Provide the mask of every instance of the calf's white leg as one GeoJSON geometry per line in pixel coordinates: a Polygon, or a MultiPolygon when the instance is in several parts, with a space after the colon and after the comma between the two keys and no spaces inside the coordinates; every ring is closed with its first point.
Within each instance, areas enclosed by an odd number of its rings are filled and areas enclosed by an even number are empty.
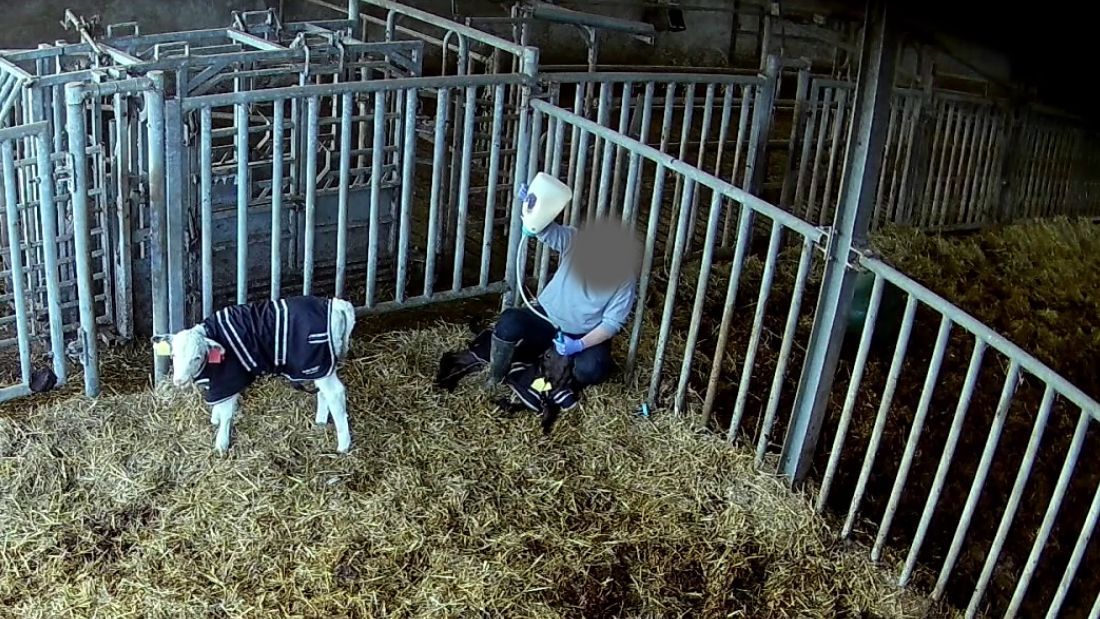
{"type": "Polygon", "coordinates": [[[336,375],[333,374],[316,382],[319,391],[318,395],[323,397],[336,428],[338,442],[337,447],[338,452],[345,453],[349,451],[351,441],[346,406],[346,391],[344,386],[336,375]]]}
{"type": "Polygon", "coordinates": [[[316,401],[317,408],[315,418],[315,423],[322,426],[327,425],[330,413],[325,396],[325,392],[319,389],[316,394],[316,401]]]}
{"type": "Polygon", "coordinates": [[[217,417],[218,423],[218,429],[216,433],[215,446],[216,450],[223,453],[227,451],[230,443],[230,432],[233,418],[236,411],[238,400],[238,396],[234,396],[226,400],[213,405],[212,410],[212,417],[217,417]]]}

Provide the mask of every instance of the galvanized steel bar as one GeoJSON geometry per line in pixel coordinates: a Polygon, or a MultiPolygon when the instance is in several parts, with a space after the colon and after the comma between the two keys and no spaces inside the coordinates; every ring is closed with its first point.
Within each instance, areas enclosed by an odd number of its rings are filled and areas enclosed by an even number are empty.
{"type": "Polygon", "coordinates": [[[726,85],[723,90],[722,105],[722,109],[720,117],[718,138],[716,149],[716,160],[713,172],[714,176],[721,178],[723,177],[722,169],[723,157],[725,153],[725,144],[728,138],[730,124],[734,97],[734,87],[731,85],[726,85]]]}
{"type": "Polygon", "coordinates": [[[1021,369],[1041,380],[1051,384],[1058,393],[1077,406],[1087,411],[1100,422],[1100,405],[1078,388],[1037,359],[970,315],[899,271],[879,260],[865,256],[860,258],[860,265],[869,270],[882,276],[904,291],[915,296],[934,310],[949,317],[957,325],[973,334],[1009,358],[1017,362],[1021,369]]]}
{"type": "Polygon", "coordinates": [[[237,279],[237,304],[245,304],[248,300],[248,231],[247,224],[249,203],[251,198],[249,174],[249,119],[248,110],[245,104],[239,104],[234,107],[236,131],[235,144],[236,153],[237,223],[237,279]]]}
{"type": "Polygon", "coordinates": [[[1039,411],[1033,424],[1032,432],[996,533],[966,611],[969,616],[975,616],[978,612],[982,599],[1002,550],[1018,508],[1023,492],[1031,473],[1054,402],[1056,395],[1055,391],[1047,384],[1039,411]]]}
{"type": "Polygon", "coordinates": [[[425,274],[423,294],[424,298],[430,298],[435,290],[435,278],[438,249],[440,197],[445,156],[446,130],[450,89],[443,88],[436,91],[436,99],[437,103],[433,137],[432,175],[425,261],[425,274]]]}
{"type": "Polygon", "coordinates": [[[690,211],[688,202],[695,183],[694,179],[689,178],[685,180],[684,189],[681,193],[681,205],[676,227],[675,244],[669,269],[668,282],[666,289],[662,317],[653,364],[650,383],[647,395],[647,402],[655,406],[660,384],[663,365],[676,302],[676,293],[681,269],[684,257],[683,248],[686,242],[688,216],[690,211]]]}
{"type": "MultiPolygon", "coordinates": [[[[620,146],[616,145],[615,149],[614,170],[612,186],[610,213],[617,216],[622,202],[622,170],[624,149],[620,146]]],[[[623,84],[622,91],[619,124],[619,134],[630,135],[631,103],[633,100],[633,84],[628,82],[623,84]]]]}
{"type": "Polygon", "coordinates": [[[462,275],[465,253],[466,230],[470,185],[470,173],[474,136],[474,122],[476,107],[476,87],[467,87],[465,91],[461,169],[460,174],[459,186],[457,220],[452,281],[452,291],[457,293],[462,287],[462,275]]]}
{"type": "Polygon", "coordinates": [[[271,269],[270,273],[271,283],[270,296],[272,300],[280,300],[282,293],[282,233],[284,169],[285,100],[279,99],[274,102],[272,122],[272,168],[271,191],[271,269]]]}
{"type": "MultiPolygon", "coordinates": [[[[518,245],[521,240],[521,204],[517,192],[513,191],[512,206],[510,213],[505,272],[505,281],[509,283],[502,298],[502,306],[507,307],[514,301],[515,295],[514,283],[518,275],[516,270],[518,245]]],[[[529,110],[537,102],[532,99],[530,86],[525,84],[521,88],[519,108],[519,117],[516,141],[516,165],[513,178],[513,188],[528,179],[527,158],[521,155],[527,151],[530,143],[529,110]]],[[[523,65],[525,75],[533,75],[537,68],[537,57],[525,57],[523,65]]]]}
{"type": "Polygon", "coordinates": [[[758,467],[762,466],[767,450],[770,445],[772,432],[774,427],[783,385],[785,381],[790,355],[797,332],[802,302],[814,252],[814,245],[807,239],[803,239],[798,268],[776,367],[758,439],[754,463],[758,467]]]}
{"type": "Polygon", "coordinates": [[[880,560],[890,529],[904,490],[913,459],[916,453],[925,422],[942,366],[952,326],[950,319],[942,317],[920,398],[911,426],[904,451],[895,478],[887,506],[881,521],[871,554],[873,562],[880,560]]]}
{"type": "MultiPolygon", "coordinates": [[[[602,172],[605,167],[610,171],[610,159],[604,155],[606,148],[606,140],[597,134],[593,150],[593,164],[589,178],[588,201],[586,212],[586,219],[591,222],[598,216],[600,208],[599,203],[601,190],[604,194],[606,202],[606,192],[602,172]],[[601,161],[601,165],[597,168],[596,161],[601,161]],[[606,166],[602,165],[603,160],[607,162],[606,166]]],[[[600,87],[597,112],[597,122],[602,127],[608,127],[610,120],[611,96],[611,84],[601,82],[600,87]]]]}
{"type": "Polygon", "coordinates": [[[1087,549],[1100,514],[1100,485],[1094,492],[1093,499],[1063,575],[1046,614],[1047,619],[1054,619],[1059,616],[1063,604],[1076,575],[1087,549]]]}
{"type": "Polygon", "coordinates": [[[12,301],[14,305],[19,358],[18,366],[21,383],[28,386],[31,379],[31,358],[29,324],[24,284],[23,250],[20,242],[19,207],[15,166],[12,140],[3,140],[0,144],[0,154],[2,158],[3,180],[5,201],[6,223],[8,236],[12,301]]]}
{"type": "Polygon", "coordinates": [[[381,185],[384,165],[386,94],[385,90],[374,93],[374,118],[371,173],[370,180],[370,197],[367,257],[366,292],[365,306],[369,308],[373,307],[376,302],[377,275],[379,242],[379,216],[381,196],[381,185]]]}
{"type": "MultiPolygon", "coordinates": [[[[811,159],[811,153],[815,144],[814,135],[815,127],[819,129],[818,120],[818,97],[822,89],[815,86],[810,91],[808,106],[808,119],[805,126],[796,180],[794,197],[792,206],[792,212],[799,212],[808,213],[810,206],[806,197],[809,167],[811,159]],[[799,208],[801,204],[805,208],[799,208]]],[[[825,110],[822,106],[821,123],[825,122],[825,110]]]]}
{"type": "MultiPolygon", "coordinates": [[[[640,308],[645,306],[648,296],[654,258],[657,232],[663,198],[666,170],[659,162],[655,167],[653,186],[647,222],[647,228],[637,296],[636,306],[640,308]]],[[[626,376],[633,378],[645,312],[635,310],[626,363],[626,376]]]]}
{"type": "Polygon", "coordinates": [[[819,125],[815,151],[813,159],[810,183],[808,193],[806,210],[804,216],[809,221],[819,221],[821,216],[815,217],[815,213],[819,213],[824,207],[824,200],[819,204],[817,203],[819,182],[819,174],[821,166],[821,161],[825,151],[827,133],[830,123],[830,119],[834,117],[832,110],[835,89],[830,88],[824,90],[821,108],[821,121],[819,125]]]}
{"type": "MultiPolygon", "coordinates": [[[[90,397],[97,397],[100,391],[98,367],[97,332],[91,262],[87,170],[87,134],[85,124],[85,94],[80,84],[71,84],[65,87],[66,123],[69,151],[72,162],[72,188],[71,196],[74,249],[76,268],[80,327],[79,338],[82,345],[82,363],[84,370],[85,394],[90,397]]],[[[154,330],[162,334],[167,327],[167,289],[164,270],[163,224],[164,218],[164,119],[163,94],[160,90],[147,93],[150,145],[150,198],[152,213],[156,215],[160,239],[153,239],[153,270],[155,282],[154,293],[154,330]],[[160,261],[158,274],[156,259],[160,261]]]]}
{"type": "Polygon", "coordinates": [[[774,277],[777,259],[782,238],[782,226],[773,221],[767,254],[754,313],[752,332],[742,364],[742,369],[733,413],[726,439],[731,443],[736,440],[741,421],[743,417],[759,345],[760,337],[764,329],[763,323],[774,277]]]}
{"type": "Polygon", "coordinates": [[[820,225],[826,225],[831,222],[835,212],[835,206],[832,201],[834,180],[837,172],[837,155],[840,149],[845,121],[847,117],[847,90],[840,90],[836,92],[836,109],[833,116],[833,131],[830,143],[828,160],[826,170],[825,183],[816,222],[820,225]]]}
{"type": "Polygon", "coordinates": [[[585,131],[600,135],[612,143],[621,145],[629,151],[635,152],[652,161],[665,166],[675,173],[681,174],[692,181],[703,184],[722,193],[728,199],[739,202],[756,212],[775,220],[803,236],[812,238],[815,242],[823,238],[824,234],[822,230],[803,221],[742,189],[710,175],[686,163],[614,131],[539,100],[531,100],[531,106],[549,115],[580,126],[585,131]]]}
{"type": "Polygon", "coordinates": [[[953,462],[954,455],[977,383],[987,345],[981,340],[976,338],[967,372],[952,421],[929,493],[925,503],[917,529],[909,549],[904,566],[898,580],[899,586],[906,586],[914,571],[923,544],[940,498],[948,473],[953,462]]]}
{"type": "Polygon", "coordinates": [[[960,553],[994,456],[1011,404],[1020,376],[1020,365],[1015,359],[1011,359],[995,415],[964,507],[958,523],[949,549],[932,594],[933,599],[940,600],[946,589],[947,583],[958,559],[960,553]]]}
{"type": "Polygon", "coordinates": [[[837,364],[846,328],[846,319],[854,291],[855,273],[846,268],[853,249],[865,246],[875,188],[882,159],[885,117],[888,113],[898,46],[893,28],[888,25],[888,8],[876,3],[870,3],[865,23],[858,84],[854,104],[854,114],[841,203],[826,252],[826,263],[812,330],[781,459],[783,474],[796,484],[804,479],[812,462],[836,372],[837,364]]]}
{"type": "Polygon", "coordinates": [[[341,97],[340,109],[339,172],[336,253],[335,292],[336,298],[344,298],[346,278],[349,194],[351,181],[352,126],[354,97],[353,93],[344,93],[341,97]]]}
{"type": "Polygon", "coordinates": [[[39,214],[44,240],[44,264],[50,338],[50,347],[54,372],[60,385],[67,383],[67,371],[64,353],[64,333],[60,306],[61,298],[57,244],[58,233],[57,226],[57,203],[55,197],[55,184],[54,171],[50,156],[51,146],[48,132],[43,130],[36,133],[36,157],[39,186],[39,214]]]}
{"type": "Polygon", "coordinates": [[[752,221],[751,210],[745,203],[741,203],[736,243],[729,273],[722,314],[703,406],[699,424],[703,429],[708,427],[712,417],[725,355],[727,349],[736,300],[746,253],[752,234],[752,221]]]}
{"type": "Polygon", "coordinates": [[[400,212],[395,301],[400,303],[405,301],[409,269],[409,249],[412,221],[413,196],[415,184],[416,148],[416,114],[418,103],[418,94],[416,90],[407,90],[405,94],[405,101],[403,137],[402,180],[400,212]]]}
{"type": "Polygon", "coordinates": [[[1013,619],[1018,613],[1031,582],[1060,510],[1082,450],[1085,439],[1093,417],[1087,410],[1081,410],[1075,430],[1053,491],[1049,500],[1039,529],[1036,534],[1027,559],[1019,577],[1012,597],[1005,613],[1006,619],[1013,619]]]}
{"type": "Polygon", "coordinates": [[[203,107],[200,113],[200,214],[201,242],[200,255],[202,279],[202,315],[204,319],[212,315],[214,311],[213,284],[214,276],[213,253],[212,172],[212,109],[203,107]]]}
{"type": "Polygon", "coordinates": [[[898,381],[903,370],[918,302],[915,297],[909,295],[887,378],[871,435],[855,489],[850,503],[848,513],[841,532],[841,538],[847,538],[852,531],[873,466],[893,401],[898,381]]]}
{"type": "Polygon", "coordinates": [[[720,215],[723,204],[722,195],[713,191],[709,211],[705,239],[697,278],[695,296],[675,396],[673,409],[677,412],[682,412],[697,343],[706,297],[720,215]]]}
{"type": "Polygon", "coordinates": [[[307,101],[307,114],[305,142],[306,158],[306,169],[302,181],[305,185],[305,219],[303,259],[303,295],[311,295],[313,287],[315,252],[315,222],[318,167],[317,160],[317,152],[320,146],[319,141],[319,99],[311,96],[307,101]]]}

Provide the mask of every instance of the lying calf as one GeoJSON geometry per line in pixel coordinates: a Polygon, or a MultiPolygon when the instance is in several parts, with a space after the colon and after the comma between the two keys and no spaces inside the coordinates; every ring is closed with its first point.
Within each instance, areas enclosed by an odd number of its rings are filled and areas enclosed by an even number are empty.
{"type": "Polygon", "coordinates": [[[261,374],[281,375],[294,382],[313,381],[318,389],[316,423],[325,425],[331,415],[337,431],[337,450],[343,454],[350,449],[350,434],[347,420],[345,387],[336,375],[336,365],[346,357],[355,323],[354,307],[345,300],[313,297],[294,297],[280,300],[228,307],[216,312],[200,324],[158,341],[168,342],[173,366],[173,383],[180,387],[193,382],[203,388],[205,400],[211,407],[211,423],[218,426],[215,448],[224,452],[229,446],[231,425],[240,394],[261,374]]]}
{"type": "Polygon", "coordinates": [[[561,412],[572,410],[578,402],[573,375],[573,359],[559,354],[551,347],[539,357],[538,362],[532,365],[515,363],[505,379],[505,384],[511,388],[515,402],[507,401],[498,402],[499,407],[511,412],[527,409],[537,412],[541,419],[541,425],[544,435],[549,435],[561,412]]]}

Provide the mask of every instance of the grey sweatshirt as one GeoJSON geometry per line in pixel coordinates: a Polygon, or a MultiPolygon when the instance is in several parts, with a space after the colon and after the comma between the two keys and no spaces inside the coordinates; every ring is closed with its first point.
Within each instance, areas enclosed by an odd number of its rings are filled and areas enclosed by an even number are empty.
{"type": "Polygon", "coordinates": [[[538,298],[538,302],[549,318],[565,333],[573,335],[584,335],[601,325],[612,334],[618,333],[626,323],[635,302],[635,282],[632,278],[614,289],[600,290],[587,287],[572,269],[572,242],[578,231],[574,228],[552,223],[536,236],[541,243],[560,254],[558,268],[538,298]]]}

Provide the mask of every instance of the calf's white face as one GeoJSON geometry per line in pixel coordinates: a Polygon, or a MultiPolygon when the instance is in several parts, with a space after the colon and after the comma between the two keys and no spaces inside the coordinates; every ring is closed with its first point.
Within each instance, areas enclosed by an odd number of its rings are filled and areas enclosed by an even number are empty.
{"type": "Polygon", "coordinates": [[[201,326],[197,326],[180,332],[172,337],[171,344],[172,349],[173,383],[178,387],[182,387],[189,383],[201,370],[208,354],[210,345],[201,326]]]}

